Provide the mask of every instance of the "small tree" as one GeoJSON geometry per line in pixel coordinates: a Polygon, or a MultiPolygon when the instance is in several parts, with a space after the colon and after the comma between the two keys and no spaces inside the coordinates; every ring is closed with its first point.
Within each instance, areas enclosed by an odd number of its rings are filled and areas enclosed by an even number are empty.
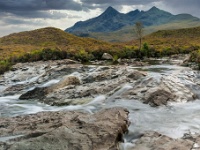
{"type": "Polygon", "coordinates": [[[134,30],[138,39],[139,39],[139,50],[141,50],[142,43],[143,31],[144,33],[143,28],[143,24],[140,22],[136,22],[135,25],[134,30]]]}

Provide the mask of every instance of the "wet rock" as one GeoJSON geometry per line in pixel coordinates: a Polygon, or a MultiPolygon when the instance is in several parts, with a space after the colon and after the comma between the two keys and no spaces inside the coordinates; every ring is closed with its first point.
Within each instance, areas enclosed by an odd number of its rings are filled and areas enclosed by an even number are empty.
{"type": "Polygon", "coordinates": [[[132,79],[135,80],[137,80],[147,75],[145,72],[134,71],[130,73],[127,75],[127,76],[132,79]]]}
{"type": "Polygon", "coordinates": [[[23,94],[19,97],[20,100],[33,99],[41,99],[45,97],[45,96],[48,92],[47,88],[39,87],[38,87],[34,88],[34,89],[23,94]]]}
{"type": "Polygon", "coordinates": [[[66,86],[71,85],[76,85],[80,84],[80,82],[79,78],[78,78],[74,76],[64,76],[62,80],[55,84],[49,87],[37,87],[32,90],[29,91],[23,94],[18,98],[22,100],[29,99],[44,99],[47,94],[60,89],[66,86]]]}
{"type": "Polygon", "coordinates": [[[102,55],[102,59],[109,60],[113,60],[113,59],[112,55],[108,54],[109,53],[105,53],[102,55]]]}
{"type": "Polygon", "coordinates": [[[126,64],[124,65],[138,66],[147,66],[150,64],[146,61],[145,63],[145,61],[141,61],[136,59],[121,59],[119,63],[119,64],[123,65],[126,64]]]}
{"type": "Polygon", "coordinates": [[[1,78],[2,82],[2,85],[4,85],[8,88],[3,91],[3,95],[21,94],[28,89],[33,87],[34,86],[39,86],[50,80],[53,80],[59,78],[59,79],[63,77],[71,74],[76,71],[80,71],[79,72],[83,71],[82,69],[82,65],[75,61],[74,61],[66,59],[64,60],[47,61],[43,61],[28,63],[19,63],[13,66],[13,71],[6,72],[1,78]]]}
{"type": "MultiPolygon", "coordinates": [[[[82,99],[91,99],[99,95],[105,95],[109,97],[127,84],[131,85],[132,87],[120,95],[112,98],[121,98],[131,100],[138,100],[151,105],[154,106],[166,105],[171,102],[183,102],[192,101],[199,97],[199,89],[197,84],[199,79],[192,81],[196,75],[192,75],[186,74],[187,71],[185,67],[182,73],[179,69],[172,74],[165,74],[165,72],[159,72],[159,75],[154,76],[143,71],[138,71],[134,69],[134,67],[127,65],[105,66],[91,66],[93,65],[86,66],[79,64],[68,64],[64,61],[51,61],[49,62],[35,62],[32,64],[27,63],[25,67],[21,64],[17,64],[16,71],[4,75],[5,83],[13,83],[13,79],[19,79],[19,83],[9,84],[8,88],[4,91],[2,95],[21,94],[20,99],[36,99],[42,102],[52,105],[65,105],[76,104],[72,101],[75,100],[77,105],[79,100],[82,105],[82,99]],[[57,82],[50,84],[47,83],[56,78],[57,82]],[[27,89],[34,87],[38,87],[36,89],[27,92],[27,89]],[[23,68],[30,68],[25,70],[23,68]]],[[[153,68],[156,70],[150,70],[155,73],[160,68],[153,68]]]]}
{"type": "Polygon", "coordinates": [[[78,77],[74,76],[65,76],[61,79],[62,80],[57,83],[47,88],[49,92],[60,89],[61,88],[65,87],[69,85],[80,85],[81,83],[80,79],[78,77]]]}
{"type": "Polygon", "coordinates": [[[171,93],[162,89],[158,89],[154,91],[155,92],[149,93],[149,94],[145,100],[144,103],[149,104],[152,106],[156,106],[167,105],[167,102],[170,101],[174,101],[174,95],[171,93]]]}
{"type": "Polygon", "coordinates": [[[40,100],[42,102],[46,103],[50,105],[57,105],[59,106],[64,104],[71,105],[76,104],[72,102],[74,101],[73,100],[77,101],[77,105],[82,103],[82,99],[91,99],[99,95],[103,95],[107,94],[108,96],[113,94],[115,92],[121,88],[124,83],[130,82],[130,79],[129,79],[125,77],[120,77],[122,78],[119,78],[107,81],[97,82],[82,85],[78,86],[69,86],[59,90],[49,93],[45,98],[40,100]],[[77,99],[78,100],[80,101],[78,103],[77,99]]]}
{"type": "Polygon", "coordinates": [[[66,105],[82,104],[89,101],[82,100],[84,99],[91,99],[99,95],[105,95],[109,96],[121,88],[127,83],[135,82],[137,80],[144,77],[146,75],[144,72],[140,72],[130,67],[118,66],[85,66],[80,73],[78,72],[73,75],[68,76],[64,76],[58,83],[43,88],[39,87],[31,91],[26,92],[26,93],[21,95],[19,99],[37,99],[41,102],[51,105],[59,105],[57,106],[66,105]],[[76,103],[73,102],[75,99],[76,103]]]}
{"type": "Polygon", "coordinates": [[[156,106],[167,105],[172,102],[186,102],[195,100],[197,97],[197,91],[190,89],[190,87],[185,83],[190,82],[190,77],[184,76],[183,78],[180,74],[180,79],[178,74],[173,75],[172,73],[171,75],[164,76],[166,75],[161,75],[157,77],[148,77],[148,76],[142,80],[137,80],[133,86],[134,87],[130,89],[124,93],[121,97],[121,98],[130,99],[134,99],[139,100],[145,103],[155,107],[156,106]]]}
{"type": "Polygon", "coordinates": [[[194,142],[190,140],[184,139],[173,139],[164,135],[154,132],[150,132],[146,133],[139,139],[135,142],[135,146],[130,150],[191,150],[193,148],[194,142]]]}
{"type": "Polygon", "coordinates": [[[16,84],[18,85],[14,85],[7,87],[4,91],[4,95],[12,95],[16,94],[16,91],[20,91],[24,90],[25,86],[26,85],[20,84],[16,84]]]}
{"type": "Polygon", "coordinates": [[[189,77],[185,77],[184,81],[182,78],[178,78],[177,76],[171,75],[169,76],[163,77],[161,80],[161,82],[160,87],[166,89],[167,92],[167,90],[175,96],[174,100],[172,101],[177,102],[185,102],[192,101],[196,99],[196,94],[191,91],[187,86],[185,81],[189,81],[190,83],[190,79],[189,77]]]}
{"type": "Polygon", "coordinates": [[[10,118],[0,118],[0,136],[20,135],[24,135],[21,137],[13,139],[0,144],[1,150],[12,150],[21,149],[25,150],[36,149],[53,150],[58,149],[63,150],[67,149],[71,150],[78,149],[86,150],[90,149],[97,150],[101,149],[108,150],[118,150],[118,142],[122,141],[122,136],[127,130],[129,124],[128,119],[128,110],[121,108],[113,108],[109,109],[103,110],[92,115],[87,113],[73,111],[69,112],[43,112],[32,115],[21,116],[10,118]]]}

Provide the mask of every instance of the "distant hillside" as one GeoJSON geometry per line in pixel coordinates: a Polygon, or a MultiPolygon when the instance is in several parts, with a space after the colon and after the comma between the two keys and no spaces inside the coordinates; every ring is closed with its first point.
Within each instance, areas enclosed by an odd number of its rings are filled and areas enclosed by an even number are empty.
{"type": "MultiPolygon", "coordinates": [[[[94,33],[94,32],[89,34],[90,37],[100,40],[111,42],[126,42],[137,38],[133,29],[135,28],[132,26],[127,26],[129,27],[125,27],[120,30],[112,32],[104,32],[94,33]]],[[[178,21],[176,22],[163,24],[161,25],[145,27],[144,30],[144,36],[150,34],[159,30],[166,30],[177,29],[188,28],[200,26],[200,22],[198,21],[182,21],[178,22],[178,21]]]]}
{"type": "MultiPolygon", "coordinates": [[[[143,42],[149,43],[147,44],[152,47],[154,47],[153,48],[161,51],[166,50],[177,51],[177,49],[180,53],[183,50],[187,49],[193,51],[191,50],[199,49],[200,47],[200,26],[198,27],[190,28],[171,30],[162,30],[158,31],[146,36],[143,38],[143,42]]],[[[138,43],[136,39],[134,42],[136,44],[138,43]]]]}
{"type": "Polygon", "coordinates": [[[82,49],[83,50],[90,50],[107,49],[111,49],[112,45],[108,43],[89,38],[81,38],[65,32],[61,30],[56,28],[49,27],[47,28],[38,29],[36,30],[23,32],[11,34],[7,36],[0,38],[0,50],[1,54],[0,56],[0,60],[13,56],[17,56],[37,50],[40,50],[46,48],[58,49],[71,53],[75,53],[82,49]]]}
{"type": "Polygon", "coordinates": [[[94,39],[88,38],[81,38],[65,32],[63,30],[51,27],[46,27],[48,28],[37,29],[32,31],[28,31],[17,33],[11,34],[7,36],[0,38],[0,45],[20,44],[24,45],[45,46],[70,46],[68,47],[73,46],[77,44],[79,44],[79,46],[88,47],[89,45],[94,43],[98,45],[107,43],[105,42],[101,42],[94,39]]]}
{"type": "Polygon", "coordinates": [[[62,59],[66,59],[66,58],[80,61],[85,62],[96,59],[101,59],[104,52],[108,52],[112,54],[121,49],[122,46],[118,45],[111,44],[93,39],[89,38],[81,38],[65,32],[61,30],[56,28],[49,27],[35,30],[11,34],[7,36],[0,38],[0,74],[1,74],[10,69],[12,65],[18,62],[29,62],[43,60],[43,61],[50,60],[62,59]]]}
{"type": "Polygon", "coordinates": [[[172,30],[160,30],[151,34],[145,37],[148,39],[155,38],[164,38],[162,39],[173,38],[182,39],[187,38],[187,39],[191,38],[191,42],[192,40],[196,40],[196,38],[200,38],[200,25],[199,27],[189,28],[180,29],[172,30]]]}
{"type": "Polygon", "coordinates": [[[174,15],[168,12],[159,9],[153,6],[150,10],[146,11],[142,11],[136,10],[130,12],[126,14],[121,13],[111,7],[108,7],[102,14],[95,18],[94,18],[84,21],[77,22],[75,25],[65,30],[67,32],[80,36],[86,37],[90,37],[106,41],[115,42],[123,42],[135,38],[133,30],[134,23],[139,21],[143,23],[145,27],[145,34],[147,34],[163,29],[174,29],[191,27],[198,26],[200,25],[200,19],[188,14],[184,14],[174,15]]]}

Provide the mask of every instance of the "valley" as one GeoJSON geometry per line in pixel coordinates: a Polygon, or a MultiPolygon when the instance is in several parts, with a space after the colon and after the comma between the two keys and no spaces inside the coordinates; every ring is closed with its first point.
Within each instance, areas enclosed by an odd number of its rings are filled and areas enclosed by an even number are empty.
{"type": "MultiPolygon", "coordinates": [[[[200,150],[200,50],[200,19],[189,14],[179,14],[175,15],[154,6],[145,11],[137,9],[123,14],[110,6],[99,16],[83,21],[78,21],[75,25],[64,30],[53,27],[46,27],[7,35],[0,38],[0,150],[76,150],[183,150],[200,150]],[[141,45],[133,30],[138,20],[142,25],[141,45]]],[[[51,15],[61,15],[62,11],[56,13],[51,10],[51,15]]],[[[68,14],[67,18],[74,17],[68,14]]],[[[80,1],[73,1],[73,4],[80,1]]],[[[58,5],[54,6],[58,9],[58,5]]]]}

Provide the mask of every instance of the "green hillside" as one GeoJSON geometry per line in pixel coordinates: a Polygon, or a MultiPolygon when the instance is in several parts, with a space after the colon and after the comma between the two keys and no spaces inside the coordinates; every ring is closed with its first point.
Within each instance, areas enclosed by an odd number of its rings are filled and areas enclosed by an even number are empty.
{"type": "Polygon", "coordinates": [[[174,47],[180,47],[178,48],[185,47],[196,47],[200,46],[200,25],[199,27],[189,28],[169,30],[160,30],[144,37],[144,41],[148,43],[150,45],[157,47],[157,49],[163,48],[174,47]]]}
{"type": "MultiPolygon", "coordinates": [[[[132,40],[136,38],[136,36],[133,29],[135,27],[131,26],[127,26],[129,27],[125,27],[120,30],[114,32],[100,33],[90,33],[90,37],[92,37],[96,39],[111,42],[126,42],[132,40]]],[[[176,22],[172,22],[160,25],[154,26],[145,27],[144,30],[144,35],[146,35],[150,34],[159,30],[166,30],[177,29],[188,28],[200,26],[200,22],[198,21],[174,21],[176,22]]]]}

